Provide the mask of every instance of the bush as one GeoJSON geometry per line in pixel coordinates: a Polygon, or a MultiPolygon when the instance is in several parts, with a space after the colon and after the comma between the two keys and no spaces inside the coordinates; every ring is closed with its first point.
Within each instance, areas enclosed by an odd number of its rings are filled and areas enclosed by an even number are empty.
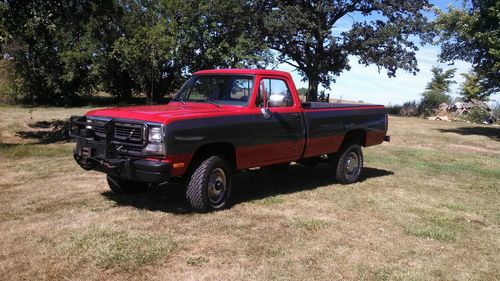
{"type": "Polygon", "coordinates": [[[420,115],[429,116],[433,114],[433,110],[438,109],[440,104],[445,103],[449,104],[451,101],[451,97],[448,95],[444,93],[439,91],[430,90],[425,92],[421,95],[423,96],[419,106],[418,107],[418,112],[420,115]]]}
{"type": "Polygon", "coordinates": [[[0,104],[13,104],[17,102],[19,98],[18,87],[17,83],[19,83],[19,79],[16,74],[13,66],[10,61],[4,59],[0,59],[0,104]]]}
{"type": "Polygon", "coordinates": [[[482,108],[476,107],[472,108],[463,116],[465,116],[465,120],[469,121],[473,123],[481,123],[490,116],[491,116],[491,113],[486,110],[482,108]]]}
{"type": "Polygon", "coordinates": [[[402,107],[401,105],[390,105],[390,104],[386,106],[387,110],[388,110],[388,114],[393,115],[400,115],[400,114],[402,107]]]}
{"type": "Polygon", "coordinates": [[[418,116],[419,114],[418,110],[419,104],[415,101],[410,101],[412,102],[407,102],[403,104],[400,114],[400,115],[405,116],[418,116]]]}
{"type": "Polygon", "coordinates": [[[492,103],[491,110],[492,115],[498,120],[500,119],[500,101],[496,101],[495,103],[492,103]]]}
{"type": "Polygon", "coordinates": [[[417,116],[419,115],[418,108],[419,104],[415,101],[411,101],[409,102],[405,102],[402,106],[400,105],[389,105],[387,106],[388,112],[389,114],[394,115],[406,116],[408,117],[413,116],[417,116]]]}

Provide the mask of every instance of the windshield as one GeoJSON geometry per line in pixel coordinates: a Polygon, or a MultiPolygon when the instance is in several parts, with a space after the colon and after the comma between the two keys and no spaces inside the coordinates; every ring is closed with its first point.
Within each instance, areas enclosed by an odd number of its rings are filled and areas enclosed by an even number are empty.
{"type": "Polygon", "coordinates": [[[253,87],[254,80],[252,76],[230,75],[195,75],[189,79],[183,87],[179,91],[174,99],[183,102],[206,102],[218,104],[225,104],[241,106],[247,106],[253,87]]]}

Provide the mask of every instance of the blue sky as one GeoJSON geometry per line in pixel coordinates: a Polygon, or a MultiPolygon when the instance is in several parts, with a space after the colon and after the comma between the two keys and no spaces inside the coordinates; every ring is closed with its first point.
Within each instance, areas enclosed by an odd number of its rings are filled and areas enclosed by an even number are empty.
{"type": "MultiPolygon", "coordinates": [[[[454,79],[457,83],[452,86],[452,91],[451,95],[456,98],[459,85],[464,80],[460,74],[467,72],[470,68],[470,64],[460,61],[457,62],[452,66],[438,62],[439,46],[426,45],[424,46],[418,46],[420,50],[416,53],[418,64],[420,71],[416,76],[399,69],[395,78],[388,78],[387,72],[383,69],[379,72],[376,66],[370,66],[366,67],[357,63],[356,57],[350,57],[350,61],[351,71],[345,71],[336,79],[336,83],[332,84],[331,90],[327,91],[331,98],[341,98],[347,100],[362,101],[387,105],[390,104],[401,104],[407,101],[415,100],[419,100],[427,82],[432,78],[431,70],[432,66],[440,66],[445,69],[452,68],[457,68],[456,74],[454,79]]],[[[276,68],[282,70],[291,72],[297,87],[303,87],[307,88],[307,83],[301,81],[301,77],[297,73],[294,68],[286,64],[281,64],[276,68]]],[[[461,6],[462,1],[429,1],[441,9],[446,11],[448,4],[457,7],[461,6]]],[[[353,20],[348,17],[334,28],[333,32],[339,32],[349,27],[353,20]]],[[[498,94],[491,99],[500,99],[498,94]]],[[[428,15],[433,18],[433,13],[428,15]]]]}

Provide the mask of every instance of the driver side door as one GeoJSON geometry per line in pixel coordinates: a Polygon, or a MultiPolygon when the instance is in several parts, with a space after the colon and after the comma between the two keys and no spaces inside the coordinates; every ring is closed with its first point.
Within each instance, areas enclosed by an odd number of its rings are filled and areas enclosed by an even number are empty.
{"type": "Polygon", "coordinates": [[[270,77],[262,77],[259,82],[259,90],[256,99],[256,107],[260,110],[254,115],[255,125],[255,130],[254,163],[260,165],[274,164],[296,160],[300,158],[303,148],[305,140],[305,134],[300,105],[294,100],[288,84],[286,80],[280,78],[270,77]],[[261,111],[262,108],[268,108],[269,116],[265,116],[261,111]]]}

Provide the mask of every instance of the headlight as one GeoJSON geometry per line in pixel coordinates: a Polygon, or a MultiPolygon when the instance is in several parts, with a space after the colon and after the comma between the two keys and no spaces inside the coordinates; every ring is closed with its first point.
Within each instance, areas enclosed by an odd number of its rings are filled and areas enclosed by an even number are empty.
{"type": "Polygon", "coordinates": [[[86,118],[86,124],[87,122],[86,129],[92,129],[92,119],[88,118],[86,118]]]}
{"type": "Polygon", "coordinates": [[[165,147],[163,141],[163,137],[164,135],[163,130],[163,126],[159,126],[149,125],[148,128],[148,143],[146,147],[144,148],[144,152],[148,154],[165,154],[165,147]]]}
{"type": "Polygon", "coordinates": [[[162,128],[160,127],[150,127],[149,130],[148,138],[148,142],[153,143],[161,143],[162,141],[162,128]]]}

